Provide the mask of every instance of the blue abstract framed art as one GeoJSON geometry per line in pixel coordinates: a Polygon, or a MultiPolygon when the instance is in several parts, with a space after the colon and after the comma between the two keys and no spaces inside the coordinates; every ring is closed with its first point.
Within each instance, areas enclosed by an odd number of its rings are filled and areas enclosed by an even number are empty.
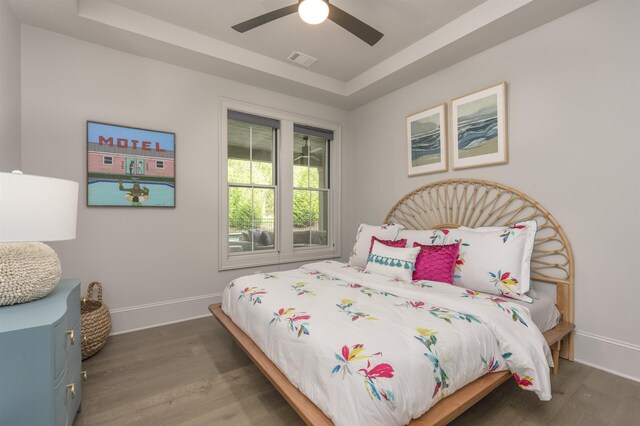
{"type": "Polygon", "coordinates": [[[408,151],[408,176],[447,171],[447,127],[446,104],[442,104],[414,114],[407,117],[406,122],[407,145],[408,151]]]}
{"type": "Polygon", "coordinates": [[[506,81],[493,86],[452,100],[452,145],[453,169],[459,169],[498,164],[507,162],[506,86],[506,81]]]}

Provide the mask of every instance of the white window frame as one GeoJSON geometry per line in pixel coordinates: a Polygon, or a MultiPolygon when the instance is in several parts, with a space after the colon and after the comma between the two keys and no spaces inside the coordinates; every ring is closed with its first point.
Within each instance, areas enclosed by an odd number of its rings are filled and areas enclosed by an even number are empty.
{"type": "Polygon", "coordinates": [[[221,97],[219,121],[219,234],[219,270],[225,270],[335,258],[341,257],[340,230],[340,174],[341,128],[339,124],[221,97]],[[227,125],[228,109],[273,119],[280,121],[276,153],[276,211],[274,220],[276,224],[275,246],[273,250],[233,253],[229,253],[228,230],[228,194],[227,165],[228,143],[227,125]],[[330,190],[328,200],[328,245],[293,248],[293,131],[294,124],[320,128],[333,131],[334,135],[329,152],[330,190]]]}
{"type": "Polygon", "coordinates": [[[103,155],[103,165],[113,165],[113,156],[111,156],[103,155]],[[108,158],[111,159],[111,162],[109,163],[106,162],[107,157],[108,158]]]}
{"type": "Polygon", "coordinates": [[[164,169],[164,160],[156,160],[156,169],[164,169]]]}

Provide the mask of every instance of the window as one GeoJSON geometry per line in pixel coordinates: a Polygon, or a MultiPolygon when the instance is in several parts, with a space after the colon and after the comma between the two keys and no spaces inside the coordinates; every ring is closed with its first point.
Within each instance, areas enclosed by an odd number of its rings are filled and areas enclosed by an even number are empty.
{"type": "Polygon", "coordinates": [[[164,169],[164,161],[158,161],[160,160],[156,161],[156,168],[159,169],[164,169]]]}
{"type": "Polygon", "coordinates": [[[220,172],[220,253],[220,270],[336,257],[340,256],[339,237],[339,160],[336,147],[339,142],[339,127],[335,124],[312,120],[291,114],[224,99],[221,117],[220,172]]]}
{"type": "Polygon", "coordinates": [[[293,178],[293,233],[294,247],[326,246],[328,242],[329,169],[328,164],[330,142],[333,138],[332,132],[298,125],[294,125],[293,178]]]}
{"type": "Polygon", "coordinates": [[[113,163],[113,157],[111,156],[103,156],[103,165],[112,165],[113,163]]]}
{"type": "Polygon", "coordinates": [[[275,249],[276,241],[275,205],[276,201],[276,182],[274,161],[277,133],[279,122],[234,111],[229,111],[227,125],[227,153],[228,217],[229,252],[233,253],[275,249]]]}

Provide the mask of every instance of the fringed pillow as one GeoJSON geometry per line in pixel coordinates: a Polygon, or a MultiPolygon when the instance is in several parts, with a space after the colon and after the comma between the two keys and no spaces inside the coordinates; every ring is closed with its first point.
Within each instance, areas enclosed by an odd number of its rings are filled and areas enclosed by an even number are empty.
{"type": "Polygon", "coordinates": [[[366,267],[366,272],[387,276],[394,279],[404,281],[411,281],[415,267],[416,258],[420,251],[420,247],[405,248],[389,247],[377,241],[375,241],[371,252],[369,255],[366,267]]]}

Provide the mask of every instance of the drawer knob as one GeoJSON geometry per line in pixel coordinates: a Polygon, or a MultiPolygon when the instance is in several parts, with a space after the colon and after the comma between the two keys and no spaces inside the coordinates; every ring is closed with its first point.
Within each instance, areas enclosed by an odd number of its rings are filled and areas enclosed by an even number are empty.
{"type": "Polygon", "coordinates": [[[75,383],[71,383],[73,384],[69,384],[66,386],[67,392],[71,394],[71,399],[75,399],[76,392],[75,389],[75,383]]]}
{"type": "Polygon", "coordinates": [[[88,377],[86,369],[85,371],[81,371],[81,377],[83,382],[86,382],[88,377]]]}
{"type": "Polygon", "coordinates": [[[75,335],[74,330],[68,330],[66,333],[67,337],[68,336],[70,344],[71,345],[73,346],[75,343],[75,335]]]}

